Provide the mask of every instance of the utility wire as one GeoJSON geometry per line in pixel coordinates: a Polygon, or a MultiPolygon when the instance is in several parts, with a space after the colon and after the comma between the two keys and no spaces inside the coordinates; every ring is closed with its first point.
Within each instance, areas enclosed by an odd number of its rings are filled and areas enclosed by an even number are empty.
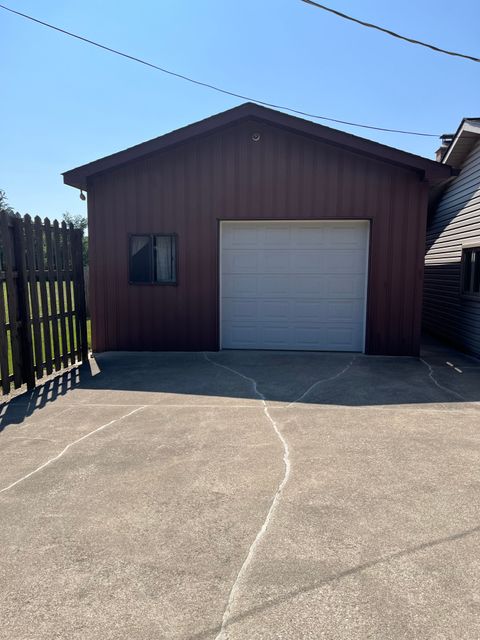
{"type": "Polygon", "coordinates": [[[469,60],[475,62],[480,63],[480,58],[461,53],[448,50],[411,38],[404,36],[393,31],[377,25],[358,19],[327,6],[318,3],[313,0],[300,0],[305,3],[333,14],[337,16],[353,22],[365,27],[377,30],[404,41],[431,49],[433,51],[469,60]]]}
{"type": "Polygon", "coordinates": [[[29,20],[41,25],[99,48],[175,77],[186,81],[218,92],[227,95],[268,107],[282,110],[314,119],[322,120],[344,125],[378,131],[426,137],[440,137],[437,134],[395,129],[376,126],[352,122],[310,113],[290,107],[269,102],[230,91],[209,83],[198,80],[162,67],[137,57],[115,49],[61,28],[26,14],[15,10],[4,5],[0,4],[1,9],[29,20]]]}

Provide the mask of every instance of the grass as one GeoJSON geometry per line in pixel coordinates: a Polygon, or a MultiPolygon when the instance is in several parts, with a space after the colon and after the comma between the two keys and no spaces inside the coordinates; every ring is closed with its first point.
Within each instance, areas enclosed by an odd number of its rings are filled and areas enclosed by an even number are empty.
{"type": "Polygon", "coordinates": [[[89,318],[87,318],[87,341],[89,349],[91,349],[92,342],[91,335],[91,319],[89,318]]]}
{"type": "MultiPolygon", "coordinates": [[[[59,283],[55,282],[55,305],[52,304],[49,287],[47,285],[46,296],[47,308],[43,310],[41,296],[40,283],[37,283],[37,295],[40,318],[53,315],[54,305],[58,314],[60,296],[59,283]]],[[[53,337],[54,330],[58,337],[58,343],[59,347],[57,355],[61,358],[65,350],[62,339],[61,320],[49,320],[50,334],[50,347],[53,360],[55,355],[55,343],[53,337]]],[[[11,333],[8,328],[6,333],[8,356],[8,361],[9,375],[13,375],[13,363],[11,333]]],[[[42,356],[42,362],[46,361],[45,337],[45,331],[44,322],[40,321],[40,349],[42,356]]],[[[1,285],[3,289],[3,293],[5,309],[6,321],[9,322],[9,307],[6,283],[4,281],[1,285]]],[[[69,353],[71,349],[69,330],[68,319],[65,319],[66,332],[66,352],[69,353]]],[[[76,323],[73,321],[73,350],[77,349],[79,345],[76,323]]],[[[87,319],[87,338],[88,346],[91,347],[91,324],[90,319],[87,319]]],[[[71,309],[75,312],[74,305],[74,291],[72,282],[70,294],[71,309]]],[[[65,310],[67,307],[66,303],[68,290],[66,283],[63,283],[63,294],[65,302],[65,310]]],[[[32,292],[29,285],[29,297],[30,309],[32,309],[32,292]]],[[[32,324],[31,328],[32,336],[32,345],[35,345],[35,338],[32,324]]],[[[34,359],[35,365],[35,347],[34,350],[34,359]]]]}

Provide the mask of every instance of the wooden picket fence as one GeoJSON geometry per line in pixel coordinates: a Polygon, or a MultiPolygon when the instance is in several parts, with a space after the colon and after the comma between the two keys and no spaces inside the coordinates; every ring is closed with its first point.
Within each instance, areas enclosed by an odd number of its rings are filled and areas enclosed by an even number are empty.
{"type": "Polygon", "coordinates": [[[46,218],[43,222],[38,216],[32,221],[31,216],[19,217],[0,212],[0,383],[3,394],[10,393],[12,383],[15,389],[25,386],[33,388],[39,379],[79,362],[85,361],[88,356],[85,294],[82,253],[82,231],[46,218]]]}

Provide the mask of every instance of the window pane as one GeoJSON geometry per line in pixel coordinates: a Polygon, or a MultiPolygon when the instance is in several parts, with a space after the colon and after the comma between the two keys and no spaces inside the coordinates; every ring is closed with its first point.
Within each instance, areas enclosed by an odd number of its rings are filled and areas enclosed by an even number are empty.
{"type": "Polygon", "coordinates": [[[152,282],[151,266],[152,262],[151,257],[151,240],[150,236],[143,236],[137,235],[131,237],[130,250],[130,281],[139,283],[152,282]]]}
{"type": "Polygon", "coordinates": [[[154,258],[155,262],[154,267],[154,278],[156,282],[168,282],[172,283],[176,282],[176,236],[154,236],[154,258]]]}
{"type": "Polygon", "coordinates": [[[476,296],[480,294],[480,249],[476,249],[472,252],[473,266],[473,292],[476,296]]]}
{"type": "Polygon", "coordinates": [[[472,252],[471,248],[464,251],[464,255],[463,278],[463,293],[470,293],[471,288],[472,264],[471,262],[472,252]]]}

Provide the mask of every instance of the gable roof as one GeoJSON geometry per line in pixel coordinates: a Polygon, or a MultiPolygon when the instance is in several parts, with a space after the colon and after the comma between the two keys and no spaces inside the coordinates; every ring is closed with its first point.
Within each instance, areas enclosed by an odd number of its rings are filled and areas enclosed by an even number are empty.
{"type": "Polygon", "coordinates": [[[447,179],[451,175],[450,166],[429,159],[310,121],[249,102],[243,104],[148,141],[78,167],[63,173],[64,184],[88,191],[88,177],[107,171],[135,160],[179,144],[190,139],[208,134],[244,120],[254,120],[267,123],[300,134],[364,155],[392,164],[418,171],[427,180],[433,183],[447,179]]]}
{"type": "Polygon", "coordinates": [[[441,162],[450,166],[452,170],[451,177],[432,186],[429,193],[429,216],[433,215],[445,191],[459,173],[463,164],[473,147],[480,139],[480,118],[463,118],[456,132],[453,136],[446,150],[443,154],[441,162]]]}
{"type": "Polygon", "coordinates": [[[475,144],[480,140],[480,118],[464,118],[461,122],[449,146],[442,159],[442,163],[447,163],[453,167],[459,169],[475,144]]]}

